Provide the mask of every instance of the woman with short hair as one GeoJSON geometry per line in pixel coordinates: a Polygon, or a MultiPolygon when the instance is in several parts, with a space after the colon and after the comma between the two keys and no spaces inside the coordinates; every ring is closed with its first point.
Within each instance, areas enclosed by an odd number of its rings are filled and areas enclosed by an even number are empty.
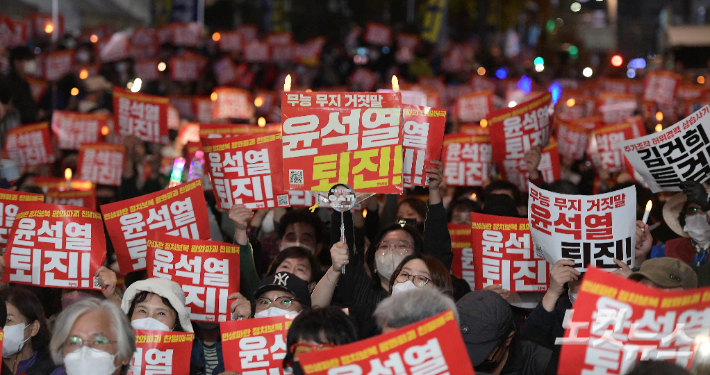
{"type": "Polygon", "coordinates": [[[75,303],[61,313],[57,319],[53,336],[50,343],[50,351],[55,363],[63,366],[68,375],[118,375],[122,373],[124,368],[128,366],[133,355],[136,350],[135,335],[127,317],[121,309],[114,303],[108,300],[101,300],[90,298],[75,303]]]}

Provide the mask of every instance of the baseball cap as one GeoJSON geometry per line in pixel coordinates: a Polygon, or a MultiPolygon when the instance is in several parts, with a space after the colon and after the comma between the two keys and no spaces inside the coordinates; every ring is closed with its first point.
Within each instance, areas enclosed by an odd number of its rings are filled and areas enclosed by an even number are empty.
{"type": "Polygon", "coordinates": [[[261,286],[256,291],[254,295],[254,299],[258,299],[263,294],[269,291],[276,290],[280,290],[292,294],[302,305],[310,307],[311,305],[311,301],[310,292],[308,287],[308,283],[292,273],[286,272],[279,272],[270,276],[263,280],[261,286]]]}
{"type": "Polygon", "coordinates": [[[475,290],[467,294],[456,303],[459,314],[459,326],[473,367],[480,365],[490,354],[497,345],[514,330],[513,315],[507,302],[495,292],[487,290],[475,290]]]}
{"type": "Polygon", "coordinates": [[[697,275],[689,265],[678,259],[667,257],[648,259],[642,264],[639,271],[632,273],[629,277],[630,280],[639,281],[643,278],[645,278],[662,288],[674,288],[681,287],[685,289],[697,288],[697,275]]]}

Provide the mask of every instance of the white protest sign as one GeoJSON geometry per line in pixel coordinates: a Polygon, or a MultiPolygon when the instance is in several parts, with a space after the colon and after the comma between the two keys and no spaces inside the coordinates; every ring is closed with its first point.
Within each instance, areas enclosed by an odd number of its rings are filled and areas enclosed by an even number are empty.
{"type": "Polygon", "coordinates": [[[542,257],[549,263],[553,265],[561,259],[570,259],[575,261],[575,269],[584,273],[590,265],[603,269],[617,269],[614,259],[619,259],[630,267],[634,267],[635,239],[636,191],[634,186],[608,193],[590,196],[557,194],[540,188],[530,184],[528,206],[530,227],[536,255],[542,257]]]}
{"type": "Polygon", "coordinates": [[[651,190],[655,193],[661,191],[680,191],[681,182],[689,180],[700,182],[704,182],[710,178],[710,111],[710,106],[706,106],[670,127],[660,132],[618,143],[626,157],[633,167],[645,180],[651,190]]]}

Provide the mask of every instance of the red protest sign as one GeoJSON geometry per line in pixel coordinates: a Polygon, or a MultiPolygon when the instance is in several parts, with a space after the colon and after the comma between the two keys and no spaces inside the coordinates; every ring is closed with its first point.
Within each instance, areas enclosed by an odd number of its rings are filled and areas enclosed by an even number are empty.
{"type": "Polygon", "coordinates": [[[229,210],[234,204],[243,204],[252,209],[263,208],[283,207],[288,206],[288,195],[284,189],[283,179],[281,133],[253,136],[241,136],[237,139],[201,138],[205,155],[205,168],[209,173],[220,209],[229,210]]]}
{"type": "Polygon", "coordinates": [[[226,243],[213,241],[184,239],[163,233],[151,232],[147,245],[147,271],[149,277],[159,277],[169,279],[180,284],[186,296],[185,305],[193,321],[221,322],[229,320],[230,315],[228,296],[239,291],[239,277],[240,273],[239,262],[239,246],[226,243]]]}
{"type": "MultiPolygon", "coordinates": [[[[57,190],[61,191],[68,190],[68,186],[66,178],[61,177],[46,177],[36,176],[34,179],[34,183],[45,191],[52,190],[57,190]]],[[[94,189],[95,185],[91,181],[72,179],[70,183],[72,189],[85,191],[94,189]]]]}
{"type": "Polygon", "coordinates": [[[106,122],[109,117],[109,114],[96,114],[54,110],[52,118],[52,130],[56,137],[59,148],[73,150],[78,150],[82,144],[88,144],[100,142],[102,127],[106,126],[106,122]]]}
{"type": "Polygon", "coordinates": [[[55,162],[55,158],[49,134],[49,124],[46,122],[28,125],[24,125],[7,131],[5,142],[5,149],[10,159],[17,161],[21,168],[36,165],[55,162]]]}
{"type": "Polygon", "coordinates": [[[244,44],[243,51],[244,60],[251,63],[264,63],[269,61],[271,49],[268,43],[256,41],[251,41],[244,44]]]}
{"type": "Polygon", "coordinates": [[[626,159],[623,154],[623,147],[620,143],[624,141],[640,137],[645,135],[645,131],[643,121],[640,117],[636,117],[624,122],[610,125],[598,124],[592,136],[592,139],[589,144],[588,152],[598,169],[605,169],[610,172],[617,172],[627,169],[627,164],[626,159]]]}
{"type": "Polygon", "coordinates": [[[446,119],[446,110],[408,105],[403,105],[403,151],[404,155],[403,166],[403,176],[405,186],[428,186],[428,181],[425,170],[429,168],[437,168],[429,161],[434,160],[441,160],[441,155],[446,119]]]}
{"type": "Polygon", "coordinates": [[[475,289],[475,280],[474,263],[471,233],[471,226],[467,224],[448,224],[448,228],[451,239],[452,251],[454,255],[454,260],[451,267],[451,273],[458,278],[467,281],[471,289],[475,289]]]}
{"type": "Polygon", "coordinates": [[[248,91],[240,89],[225,87],[214,88],[213,95],[217,95],[214,101],[213,118],[216,119],[249,119],[253,114],[251,95],[248,91]]]}
{"type": "MultiPolygon", "coordinates": [[[[551,137],[549,145],[542,150],[541,155],[541,160],[538,169],[544,181],[550,183],[560,178],[560,161],[557,142],[551,137]]],[[[512,182],[522,191],[527,190],[529,179],[527,167],[523,159],[505,160],[503,163],[503,169],[501,173],[508,181],[512,182]]]]}
{"type": "Polygon", "coordinates": [[[286,343],[287,333],[292,321],[298,314],[284,316],[250,319],[224,322],[220,323],[220,330],[222,337],[222,347],[225,370],[230,371],[235,371],[239,373],[258,373],[262,371],[271,375],[284,375],[283,360],[287,352],[286,343]],[[240,353],[239,357],[230,353],[240,353]]]}
{"type": "Polygon", "coordinates": [[[46,58],[44,68],[44,79],[51,81],[57,81],[72,71],[73,68],[74,50],[63,50],[49,53],[46,58]]]}
{"type": "Polygon", "coordinates": [[[220,37],[218,41],[218,46],[221,51],[228,52],[237,52],[241,51],[242,47],[242,43],[241,34],[239,31],[220,31],[220,37]]]}
{"type": "Polygon", "coordinates": [[[372,22],[370,22],[366,27],[363,38],[366,43],[368,43],[380,46],[388,46],[391,44],[392,36],[392,28],[386,25],[372,22]]]}
{"type": "Polygon", "coordinates": [[[469,134],[449,134],[444,136],[443,149],[443,159],[444,177],[448,185],[455,186],[482,186],[484,181],[489,178],[492,167],[492,154],[490,142],[490,137],[486,135],[470,135],[469,134]]]}
{"type": "Polygon", "coordinates": [[[670,361],[683,368],[690,369],[699,344],[706,343],[709,332],[705,317],[710,306],[710,288],[705,288],[677,291],[669,291],[653,288],[592,267],[585,274],[572,310],[567,310],[563,325],[566,330],[564,338],[557,338],[557,344],[562,344],[558,375],[579,375],[588,373],[627,374],[639,361],[670,361]]]}
{"type": "Polygon", "coordinates": [[[191,118],[195,117],[194,116],[193,103],[193,97],[185,96],[170,96],[169,101],[170,105],[175,108],[178,112],[180,116],[191,118]]]}
{"type": "Polygon", "coordinates": [[[397,93],[370,93],[314,92],[296,93],[282,92],[283,140],[284,173],[288,178],[287,190],[308,190],[327,191],[336,183],[346,184],[359,192],[400,194],[402,190],[402,133],[400,124],[401,112],[401,96],[397,93]]]}
{"type": "Polygon", "coordinates": [[[181,56],[171,57],[168,63],[170,68],[169,71],[171,80],[182,82],[189,82],[198,80],[202,72],[202,68],[204,65],[204,60],[200,58],[196,58],[190,55],[185,55],[181,56]]]}
{"type": "Polygon", "coordinates": [[[177,186],[142,196],[101,206],[107,231],[112,242],[117,256],[119,267],[124,274],[130,272],[144,269],[146,265],[147,237],[148,231],[167,234],[180,237],[184,239],[211,239],[210,229],[207,220],[197,220],[197,218],[208,218],[207,208],[200,179],[177,186]]]}
{"type": "Polygon", "coordinates": [[[127,375],[158,374],[189,375],[190,371],[190,360],[194,336],[193,333],[136,330],[136,349],[130,362],[130,366],[127,375]]]}
{"type": "Polygon", "coordinates": [[[634,111],[636,110],[637,104],[636,96],[629,94],[607,93],[601,93],[598,98],[598,108],[601,115],[601,118],[604,123],[616,123],[624,121],[633,116],[634,111]]]}
{"type": "Polygon", "coordinates": [[[63,191],[52,189],[47,191],[46,196],[46,203],[58,205],[68,205],[82,207],[94,211],[96,210],[96,192],[94,189],[88,190],[69,190],[63,191]]]}
{"type": "Polygon", "coordinates": [[[587,147],[588,141],[588,136],[597,126],[599,122],[599,117],[591,117],[574,120],[565,120],[558,118],[556,119],[557,129],[558,151],[561,156],[571,158],[575,160],[580,160],[584,157],[584,153],[587,147]]]}
{"type": "Polygon", "coordinates": [[[354,375],[369,374],[385,369],[394,373],[409,374],[430,373],[434,374],[449,373],[460,375],[473,375],[474,371],[456,321],[452,311],[448,311],[389,333],[324,351],[315,351],[299,355],[300,364],[306,375],[350,374],[354,375]]]}
{"type": "Polygon", "coordinates": [[[665,70],[658,70],[656,71],[651,71],[646,75],[642,100],[647,101],[652,101],[657,103],[670,104],[674,103],[675,94],[680,84],[682,76],[674,72],[665,70]]]}
{"type": "Polygon", "coordinates": [[[489,116],[489,123],[493,155],[493,160],[501,165],[507,162],[521,160],[525,152],[533,146],[547,146],[550,138],[551,128],[550,108],[552,104],[550,93],[540,96],[511,108],[505,108],[494,111],[489,116]]]}
{"type": "Polygon", "coordinates": [[[78,157],[77,166],[79,173],[79,178],[83,180],[88,180],[101,185],[120,186],[123,169],[125,154],[124,146],[105,144],[86,144],[81,146],[78,157]]]}
{"type": "Polygon", "coordinates": [[[103,266],[106,258],[106,247],[102,221],[99,213],[81,207],[56,205],[40,203],[28,203],[22,205],[15,218],[4,256],[6,267],[2,281],[47,287],[89,289],[101,289],[95,282],[94,277],[99,267],[103,266]]]}
{"type": "Polygon", "coordinates": [[[160,59],[146,59],[142,60],[139,60],[134,63],[134,70],[137,76],[141,78],[145,82],[156,81],[160,79],[160,72],[158,68],[158,64],[160,63],[160,59]]]}
{"type": "Polygon", "coordinates": [[[474,266],[476,270],[475,277],[475,289],[482,289],[491,285],[501,285],[503,289],[513,292],[530,292],[547,291],[548,284],[549,264],[533,250],[530,232],[530,224],[526,218],[517,218],[471,213],[471,243],[482,244],[473,248],[474,266]]]}
{"type": "Polygon", "coordinates": [[[458,98],[456,104],[456,114],[460,122],[477,122],[488,117],[489,113],[493,112],[493,95],[491,91],[485,90],[466,94],[458,98]]]}
{"type": "Polygon", "coordinates": [[[6,15],[0,16],[0,48],[8,48],[22,45],[26,43],[28,33],[28,25],[26,21],[20,20],[14,20],[6,15]]]}
{"type": "Polygon", "coordinates": [[[193,47],[197,47],[202,33],[202,25],[196,22],[184,23],[180,22],[171,24],[172,28],[172,41],[175,46],[193,47]]]}
{"type": "Polygon", "coordinates": [[[4,249],[8,241],[8,236],[12,227],[20,206],[24,206],[27,202],[44,202],[44,196],[40,194],[23,193],[10,190],[0,189],[0,249],[4,249]]]}
{"type": "Polygon", "coordinates": [[[214,107],[214,102],[208,97],[194,97],[193,100],[193,107],[194,117],[197,122],[204,123],[208,123],[212,122],[213,118],[214,107]]]}
{"type": "Polygon", "coordinates": [[[114,120],[119,128],[119,134],[123,136],[134,135],[146,142],[161,143],[167,143],[169,139],[168,136],[168,113],[169,99],[166,97],[162,97],[131,92],[114,86],[113,93],[114,120]]]}
{"type": "Polygon", "coordinates": [[[217,80],[218,85],[223,86],[230,84],[238,79],[237,67],[229,56],[225,56],[214,62],[213,71],[217,80]]]}

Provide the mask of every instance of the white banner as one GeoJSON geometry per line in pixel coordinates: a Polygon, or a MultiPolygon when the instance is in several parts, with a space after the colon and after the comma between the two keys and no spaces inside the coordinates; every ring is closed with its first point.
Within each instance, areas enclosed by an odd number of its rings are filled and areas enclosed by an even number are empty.
{"type": "Polygon", "coordinates": [[[655,193],[661,191],[680,191],[680,183],[688,180],[704,182],[710,178],[710,106],[705,106],[662,132],[618,143],[626,157],[633,167],[645,180],[651,190],[655,193]]]}
{"type": "Polygon", "coordinates": [[[557,194],[529,184],[528,217],[536,255],[543,258],[552,265],[562,259],[570,259],[575,261],[575,269],[584,273],[590,265],[603,269],[615,269],[619,268],[612,259],[618,259],[633,268],[635,247],[636,190],[634,186],[604,194],[589,196],[557,194]]]}

